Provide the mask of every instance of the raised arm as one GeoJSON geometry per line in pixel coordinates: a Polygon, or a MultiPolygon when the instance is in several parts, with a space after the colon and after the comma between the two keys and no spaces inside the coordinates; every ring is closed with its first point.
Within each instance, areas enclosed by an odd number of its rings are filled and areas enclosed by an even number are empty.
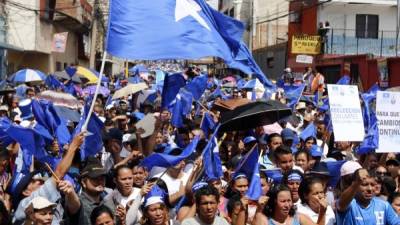
{"type": "Polygon", "coordinates": [[[343,212],[347,209],[354,197],[359,188],[359,187],[364,179],[366,179],[369,175],[367,170],[365,169],[360,169],[355,172],[355,178],[350,186],[343,192],[342,193],[337,203],[337,209],[339,212],[343,212]]]}
{"type": "MultiPolygon", "coordinates": [[[[78,150],[84,140],[84,134],[83,132],[75,136],[68,149],[66,153],[59,164],[57,166],[55,170],[55,174],[58,178],[62,179],[69,169],[72,163],[75,154],[78,150]]],[[[57,179],[53,176],[52,175],[52,180],[56,183],[57,183],[57,179]]]]}

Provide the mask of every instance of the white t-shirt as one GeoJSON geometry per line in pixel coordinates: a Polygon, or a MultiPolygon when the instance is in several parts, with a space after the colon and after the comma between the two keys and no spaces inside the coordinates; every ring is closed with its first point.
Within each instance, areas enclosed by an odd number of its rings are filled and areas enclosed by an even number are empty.
{"type": "MultiPolygon", "coordinates": [[[[303,214],[308,216],[314,223],[317,223],[318,219],[318,213],[314,212],[308,205],[304,204],[298,204],[297,207],[297,213],[303,214]]],[[[325,225],[334,225],[336,221],[335,216],[335,214],[331,206],[328,205],[325,217],[325,225]]]]}
{"type": "Polygon", "coordinates": [[[164,174],[161,179],[166,183],[168,189],[169,195],[172,195],[178,192],[182,181],[183,186],[184,185],[187,183],[190,175],[190,173],[187,173],[183,172],[184,174],[180,179],[176,179],[171,177],[168,173],[164,174]]]}
{"type": "Polygon", "coordinates": [[[124,207],[126,207],[127,203],[132,200],[135,200],[138,195],[139,195],[140,191],[140,189],[135,187],[134,186],[130,195],[126,197],[127,196],[122,196],[118,190],[116,189],[114,190],[104,198],[107,200],[112,199],[119,203],[120,204],[124,207]]]}

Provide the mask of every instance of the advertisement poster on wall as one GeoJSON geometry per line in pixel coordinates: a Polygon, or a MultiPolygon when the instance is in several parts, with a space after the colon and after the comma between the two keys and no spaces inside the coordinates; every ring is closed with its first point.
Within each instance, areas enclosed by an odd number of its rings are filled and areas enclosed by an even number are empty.
{"type": "Polygon", "coordinates": [[[380,87],[385,88],[389,87],[389,76],[387,64],[387,60],[385,59],[378,59],[377,62],[378,67],[379,81],[380,87]]]}
{"type": "Polygon", "coordinates": [[[54,34],[53,39],[52,47],[52,51],[55,52],[64,53],[66,48],[67,40],[68,36],[68,32],[61,32],[63,33],[58,33],[54,34]]]}

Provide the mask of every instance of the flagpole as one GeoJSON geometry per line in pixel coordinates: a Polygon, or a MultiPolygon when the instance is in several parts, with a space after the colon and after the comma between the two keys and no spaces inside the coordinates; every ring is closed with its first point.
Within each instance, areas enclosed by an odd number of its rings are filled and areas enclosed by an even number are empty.
{"type": "Polygon", "coordinates": [[[103,56],[100,72],[98,79],[96,88],[94,96],[88,113],[85,121],[83,125],[81,130],[82,132],[86,132],[87,130],[87,128],[91,115],[93,112],[95,104],[99,91],[104,70],[107,53],[108,52],[104,51],[103,56]]]}

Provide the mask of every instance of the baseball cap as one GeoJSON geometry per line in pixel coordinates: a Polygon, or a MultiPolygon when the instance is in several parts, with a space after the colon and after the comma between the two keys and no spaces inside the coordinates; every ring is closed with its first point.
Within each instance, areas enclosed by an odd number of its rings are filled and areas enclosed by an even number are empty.
{"type": "Polygon", "coordinates": [[[281,132],[281,136],[283,140],[294,140],[295,138],[294,130],[293,132],[291,129],[287,128],[283,129],[281,132]]]}
{"type": "Polygon", "coordinates": [[[305,109],[306,109],[306,105],[305,102],[299,102],[296,107],[296,110],[305,109]]]}
{"type": "Polygon", "coordinates": [[[116,139],[117,140],[122,141],[123,137],[123,134],[119,129],[115,128],[110,128],[108,132],[104,132],[103,135],[103,141],[107,141],[112,139],[116,139]]]}
{"type": "Polygon", "coordinates": [[[50,207],[54,207],[58,204],[50,202],[48,199],[40,196],[36,196],[38,197],[33,198],[30,202],[28,207],[32,207],[34,209],[44,209],[50,207]]]}
{"type": "Polygon", "coordinates": [[[243,141],[244,144],[248,144],[252,142],[256,141],[258,140],[254,137],[252,136],[248,136],[244,138],[243,141]]]}
{"type": "Polygon", "coordinates": [[[340,171],[340,175],[341,177],[352,174],[357,170],[363,167],[357,162],[353,161],[347,161],[341,166],[340,171]]]}
{"type": "Polygon", "coordinates": [[[122,138],[122,142],[125,143],[129,142],[136,141],[136,136],[133,134],[124,134],[122,138]]]}
{"type": "Polygon", "coordinates": [[[82,177],[96,178],[107,174],[107,172],[102,165],[98,159],[94,157],[89,157],[86,162],[86,164],[84,168],[82,169],[81,176],[82,177]]]}

